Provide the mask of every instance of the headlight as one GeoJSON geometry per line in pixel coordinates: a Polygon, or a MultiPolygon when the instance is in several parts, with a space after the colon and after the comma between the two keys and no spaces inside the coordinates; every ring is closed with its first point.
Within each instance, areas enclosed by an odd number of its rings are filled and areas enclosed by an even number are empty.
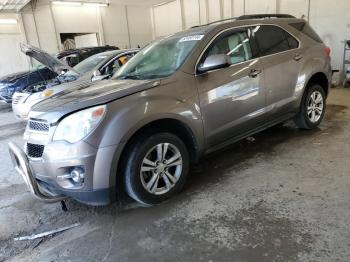
{"type": "Polygon", "coordinates": [[[101,105],[76,112],[66,117],[60,121],[55,131],[53,138],[54,141],[64,140],[70,143],[74,143],[79,141],[86,137],[89,134],[96,128],[103,118],[105,114],[106,110],[106,105],[101,105]]]}

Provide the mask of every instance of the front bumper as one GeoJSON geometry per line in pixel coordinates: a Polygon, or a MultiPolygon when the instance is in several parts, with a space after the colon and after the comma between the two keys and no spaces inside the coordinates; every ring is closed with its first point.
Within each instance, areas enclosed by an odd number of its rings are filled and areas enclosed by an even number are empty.
{"type": "MultiPolygon", "coordinates": [[[[9,149],[16,171],[21,174],[32,193],[37,197],[47,202],[55,202],[61,200],[66,197],[72,198],[82,203],[96,206],[107,205],[116,200],[117,192],[115,181],[112,180],[116,175],[116,171],[113,167],[113,157],[117,146],[108,147],[97,149],[82,141],[80,143],[72,144],[67,143],[61,142],[50,143],[46,144],[41,158],[32,158],[21,149],[13,143],[9,143],[9,149]],[[85,172],[85,177],[83,183],[78,185],[73,182],[70,178],[61,178],[71,172],[75,167],[81,167],[85,172]],[[51,200],[47,199],[46,192],[49,197],[58,196],[58,199],[51,200]]],[[[31,142],[33,142],[33,137],[31,137],[31,142]]]]}
{"type": "Polygon", "coordinates": [[[12,103],[12,110],[14,114],[17,119],[23,121],[27,121],[28,119],[28,115],[30,111],[30,107],[29,109],[25,108],[19,108],[19,106],[18,105],[14,106],[12,103]]]}
{"type": "Polygon", "coordinates": [[[29,189],[34,196],[43,201],[52,203],[53,202],[57,202],[62,200],[66,198],[65,196],[61,195],[52,195],[47,191],[44,193],[45,190],[41,189],[34,176],[32,171],[27,157],[23,150],[19,148],[15,143],[9,142],[9,149],[10,155],[16,171],[21,175],[29,189]]]}

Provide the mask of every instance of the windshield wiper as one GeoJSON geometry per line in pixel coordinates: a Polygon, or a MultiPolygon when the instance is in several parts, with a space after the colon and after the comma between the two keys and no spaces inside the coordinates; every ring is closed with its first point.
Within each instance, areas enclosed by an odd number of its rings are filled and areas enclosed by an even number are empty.
{"type": "Polygon", "coordinates": [[[124,75],[118,78],[123,80],[126,79],[131,79],[138,80],[142,79],[142,76],[137,74],[128,74],[124,75]]]}
{"type": "Polygon", "coordinates": [[[139,74],[140,75],[134,74],[127,74],[118,78],[123,80],[126,79],[135,79],[135,80],[150,79],[161,78],[165,76],[166,75],[148,74],[141,74],[143,75],[139,74]]]}

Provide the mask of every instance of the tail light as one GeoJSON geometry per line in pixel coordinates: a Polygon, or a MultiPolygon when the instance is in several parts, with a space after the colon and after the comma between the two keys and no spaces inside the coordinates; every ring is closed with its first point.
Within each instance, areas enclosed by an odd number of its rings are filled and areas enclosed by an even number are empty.
{"type": "Polygon", "coordinates": [[[328,58],[330,58],[331,51],[330,47],[326,46],[325,51],[328,58]]]}

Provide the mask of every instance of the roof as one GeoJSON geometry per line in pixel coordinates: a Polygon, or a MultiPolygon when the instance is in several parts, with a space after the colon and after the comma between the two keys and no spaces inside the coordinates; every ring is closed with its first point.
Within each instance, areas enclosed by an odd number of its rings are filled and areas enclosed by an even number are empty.
{"type": "Polygon", "coordinates": [[[183,32],[186,35],[194,33],[200,34],[200,33],[204,34],[219,26],[224,27],[229,27],[249,25],[253,24],[262,23],[274,23],[278,24],[282,22],[294,20],[292,21],[304,21],[301,19],[295,18],[294,16],[287,14],[255,14],[251,15],[245,15],[238,17],[229,18],[221,20],[211,22],[207,24],[195,26],[183,32]]]}

